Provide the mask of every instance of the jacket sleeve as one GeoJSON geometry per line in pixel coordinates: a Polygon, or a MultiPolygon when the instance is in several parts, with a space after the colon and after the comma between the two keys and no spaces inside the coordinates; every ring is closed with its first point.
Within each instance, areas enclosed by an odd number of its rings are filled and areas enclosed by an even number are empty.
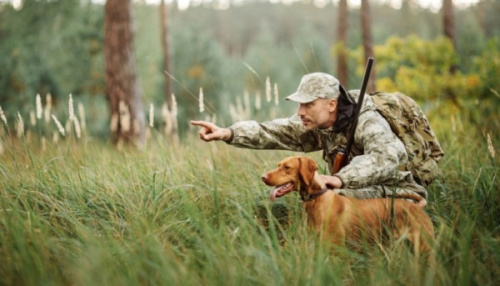
{"type": "Polygon", "coordinates": [[[395,181],[398,182],[401,174],[398,175],[398,168],[408,162],[406,150],[403,144],[392,131],[386,120],[376,111],[371,110],[360,114],[359,121],[355,135],[355,147],[362,151],[362,155],[358,155],[351,160],[350,164],[344,167],[337,175],[343,181],[343,188],[360,188],[372,185],[387,184],[392,185],[395,181]]]}
{"type": "Polygon", "coordinates": [[[254,149],[273,149],[308,152],[320,150],[317,137],[313,133],[306,130],[303,125],[298,116],[295,115],[289,118],[278,119],[262,123],[254,121],[243,121],[235,123],[229,127],[233,134],[233,138],[228,144],[239,147],[254,149]]]}

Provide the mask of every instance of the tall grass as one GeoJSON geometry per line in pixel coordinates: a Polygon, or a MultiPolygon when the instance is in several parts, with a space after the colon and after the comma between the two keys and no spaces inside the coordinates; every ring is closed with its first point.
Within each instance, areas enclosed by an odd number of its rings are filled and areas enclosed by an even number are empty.
{"type": "MultiPolygon", "coordinates": [[[[307,229],[303,210],[297,195],[289,195],[272,204],[268,200],[269,189],[260,180],[260,175],[290,153],[281,151],[256,151],[237,149],[221,143],[202,143],[194,136],[186,138],[179,146],[168,145],[161,140],[150,142],[145,150],[118,150],[104,143],[64,141],[55,144],[49,142],[45,151],[22,138],[5,145],[0,167],[0,284],[5,285],[208,285],[455,285],[498,285],[500,281],[500,195],[498,179],[498,159],[491,158],[486,141],[465,131],[444,137],[443,146],[448,153],[442,163],[444,178],[429,189],[430,199],[427,211],[432,217],[437,233],[435,249],[437,262],[432,266],[412,255],[410,247],[398,241],[388,246],[368,246],[361,252],[332,247],[322,243],[307,229]]],[[[321,154],[309,154],[319,162],[321,154]]],[[[493,136],[493,144],[498,144],[498,136],[493,136]]]]}

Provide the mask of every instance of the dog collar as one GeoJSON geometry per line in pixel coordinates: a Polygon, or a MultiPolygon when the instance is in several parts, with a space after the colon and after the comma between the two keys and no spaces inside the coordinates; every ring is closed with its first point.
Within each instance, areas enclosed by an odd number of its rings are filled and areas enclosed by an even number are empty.
{"type": "Polygon", "coordinates": [[[305,202],[313,200],[327,192],[329,189],[326,187],[313,194],[301,195],[301,199],[304,203],[305,202]]]}

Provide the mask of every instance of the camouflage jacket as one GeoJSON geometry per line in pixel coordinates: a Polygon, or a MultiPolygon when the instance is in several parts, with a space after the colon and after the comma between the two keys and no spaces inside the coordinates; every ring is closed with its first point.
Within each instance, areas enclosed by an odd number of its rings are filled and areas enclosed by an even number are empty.
{"type": "MultiPolygon", "coordinates": [[[[336,174],[343,181],[343,188],[358,189],[377,185],[402,187],[409,184],[415,184],[410,171],[404,171],[408,158],[406,150],[402,142],[392,131],[387,121],[377,112],[373,102],[369,96],[365,96],[365,101],[358,120],[353,147],[349,155],[351,159],[349,164],[336,174]]],[[[238,122],[229,127],[233,133],[233,138],[228,144],[239,147],[255,149],[275,149],[308,152],[323,150],[323,159],[331,169],[333,160],[339,148],[345,147],[347,141],[345,133],[334,133],[331,128],[322,130],[318,129],[310,131],[306,130],[301,121],[299,116],[295,115],[289,118],[272,120],[268,122],[260,123],[253,121],[246,121],[238,122]]],[[[348,92],[357,100],[359,91],[348,92]]]]}

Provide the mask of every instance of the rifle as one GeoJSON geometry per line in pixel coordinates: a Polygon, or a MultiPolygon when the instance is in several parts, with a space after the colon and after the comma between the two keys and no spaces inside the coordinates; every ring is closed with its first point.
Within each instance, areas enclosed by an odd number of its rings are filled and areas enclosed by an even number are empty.
{"type": "Polygon", "coordinates": [[[332,171],[332,175],[338,173],[342,168],[348,164],[348,156],[350,153],[354,140],[354,135],[362,105],[364,100],[365,94],[366,89],[374,59],[371,57],[369,57],[367,63],[358,100],[354,114],[353,119],[348,137],[346,148],[341,148],[338,150],[334,160],[332,171]]]}

